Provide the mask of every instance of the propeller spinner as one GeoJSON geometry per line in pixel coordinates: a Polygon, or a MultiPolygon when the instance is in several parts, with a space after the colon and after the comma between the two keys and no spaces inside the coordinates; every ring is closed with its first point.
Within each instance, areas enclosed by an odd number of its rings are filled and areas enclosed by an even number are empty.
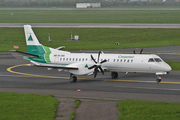
{"type": "Polygon", "coordinates": [[[102,68],[101,69],[101,64],[105,62],[107,62],[107,60],[106,59],[100,62],[99,61],[100,56],[101,52],[102,51],[99,51],[98,56],[97,62],[91,54],[91,59],[93,60],[95,64],[87,69],[93,69],[94,67],[94,79],[97,75],[98,69],[100,70],[103,75],[104,73],[104,72],[102,68]]]}

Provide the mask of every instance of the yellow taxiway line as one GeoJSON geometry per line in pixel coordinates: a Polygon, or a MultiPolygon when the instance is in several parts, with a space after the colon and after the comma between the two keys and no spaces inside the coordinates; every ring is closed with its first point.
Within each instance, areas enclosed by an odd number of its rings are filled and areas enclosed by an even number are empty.
{"type": "MultiPolygon", "coordinates": [[[[21,65],[17,65],[7,68],[7,72],[8,71],[15,74],[20,74],[18,75],[0,75],[1,76],[5,76],[20,77],[34,77],[49,78],[58,78],[65,79],[69,79],[69,77],[64,77],[50,76],[38,75],[30,74],[19,72],[13,71],[12,69],[17,67],[29,65],[27,64],[19,64],[21,65]]],[[[112,79],[100,79],[94,78],[96,79],[92,78],[94,79],[90,78],[79,78],[77,79],[84,80],[95,80],[108,81],[112,81],[127,82],[132,82],[147,83],[156,83],[156,81],[149,81],[135,80],[126,80],[112,79]]],[[[180,84],[180,82],[173,82],[163,81],[160,83],[173,84],[180,84]]]]}

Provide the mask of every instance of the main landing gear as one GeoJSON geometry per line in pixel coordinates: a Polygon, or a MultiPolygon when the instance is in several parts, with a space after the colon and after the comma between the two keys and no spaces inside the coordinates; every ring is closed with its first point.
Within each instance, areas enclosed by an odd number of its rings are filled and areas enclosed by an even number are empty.
{"type": "Polygon", "coordinates": [[[73,74],[71,72],[70,77],[70,82],[76,82],[77,81],[77,77],[73,74]]]}
{"type": "Polygon", "coordinates": [[[118,73],[114,71],[112,72],[111,73],[111,77],[114,79],[118,77],[118,73]]]}
{"type": "MultiPolygon", "coordinates": [[[[77,81],[77,77],[73,74],[71,72],[70,77],[70,82],[76,82],[77,81]]],[[[118,73],[116,71],[112,71],[114,72],[111,72],[111,76],[113,80],[114,79],[118,78],[118,73]]],[[[156,82],[159,83],[161,82],[161,77],[159,76],[157,76],[156,82]]]]}
{"type": "Polygon", "coordinates": [[[159,83],[161,82],[161,77],[159,76],[158,75],[156,80],[158,84],[159,83]]]}

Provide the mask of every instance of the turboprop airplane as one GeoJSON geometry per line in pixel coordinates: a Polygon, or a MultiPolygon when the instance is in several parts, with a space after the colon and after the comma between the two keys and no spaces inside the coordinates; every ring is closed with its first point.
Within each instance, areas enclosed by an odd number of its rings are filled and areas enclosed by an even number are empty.
{"type": "MultiPolygon", "coordinates": [[[[154,54],[134,54],[121,54],[104,54],[101,50],[98,54],[92,53],[73,53],[65,51],[63,51],[58,49],[64,48],[64,46],[56,49],[44,46],[40,43],[33,31],[30,25],[24,25],[24,29],[27,47],[28,52],[15,51],[24,54],[24,59],[30,60],[33,64],[37,66],[41,66],[49,68],[56,68],[60,70],[58,71],[64,70],[70,72],[70,81],[76,83],[77,79],[76,75],[90,75],[94,74],[94,78],[96,78],[98,72],[100,72],[104,75],[104,72],[111,72],[111,77],[113,78],[117,78],[118,76],[118,72],[127,72],[125,73],[132,72],[151,73],[155,73],[157,76],[156,82],[161,82],[161,78],[160,75],[162,75],[167,74],[170,70],[171,72],[171,67],[166,63],[158,56],[154,54]]],[[[139,53],[142,53],[142,49],[141,52],[139,53]]]]}

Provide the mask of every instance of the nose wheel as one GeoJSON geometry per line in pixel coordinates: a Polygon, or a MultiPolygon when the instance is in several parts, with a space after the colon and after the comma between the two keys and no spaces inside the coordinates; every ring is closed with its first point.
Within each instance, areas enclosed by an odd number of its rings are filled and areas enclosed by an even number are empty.
{"type": "Polygon", "coordinates": [[[156,82],[159,83],[161,82],[161,77],[159,76],[157,76],[156,82]]]}

